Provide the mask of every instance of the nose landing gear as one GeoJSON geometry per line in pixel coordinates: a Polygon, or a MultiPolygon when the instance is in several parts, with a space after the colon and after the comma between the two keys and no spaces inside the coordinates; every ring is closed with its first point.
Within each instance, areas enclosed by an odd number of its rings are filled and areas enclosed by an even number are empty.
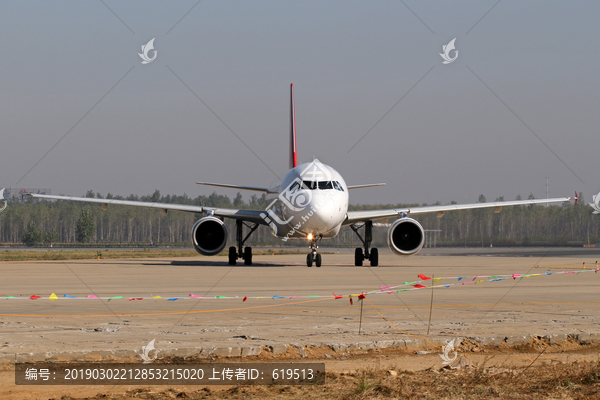
{"type": "Polygon", "coordinates": [[[322,261],[322,257],[320,256],[322,255],[317,252],[318,246],[317,244],[319,240],[321,240],[322,236],[320,236],[310,239],[310,246],[311,252],[307,255],[306,264],[307,262],[307,267],[312,267],[313,263],[315,263],[316,267],[321,267],[322,261]]]}

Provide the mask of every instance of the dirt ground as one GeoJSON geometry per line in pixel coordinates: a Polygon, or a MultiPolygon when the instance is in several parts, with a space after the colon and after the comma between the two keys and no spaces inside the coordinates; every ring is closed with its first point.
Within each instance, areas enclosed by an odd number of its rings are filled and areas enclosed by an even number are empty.
{"type": "MultiPolygon", "coordinates": [[[[525,345],[509,346],[504,345],[483,347],[475,342],[466,340],[458,349],[459,357],[449,366],[443,364],[438,351],[417,351],[377,350],[330,359],[317,349],[308,350],[304,362],[324,362],[326,366],[326,383],[322,385],[292,386],[288,385],[256,386],[241,385],[237,386],[48,386],[14,386],[14,367],[6,365],[0,373],[0,398],[9,400],[16,399],[161,399],[178,398],[201,399],[388,399],[392,398],[413,399],[431,398],[440,399],[531,399],[553,398],[570,399],[600,399],[600,347],[587,346],[571,341],[555,344],[542,340],[525,345]]],[[[230,359],[226,362],[297,361],[292,353],[283,357],[268,355],[238,359],[230,359]]],[[[183,362],[176,359],[166,361],[183,362]]],[[[197,360],[204,363],[208,360],[197,360]]]]}

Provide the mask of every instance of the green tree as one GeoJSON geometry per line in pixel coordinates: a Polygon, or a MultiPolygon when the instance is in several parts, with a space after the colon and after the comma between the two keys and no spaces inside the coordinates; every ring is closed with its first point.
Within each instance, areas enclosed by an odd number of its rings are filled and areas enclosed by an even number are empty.
{"type": "Polygon", "coordinates": [[[45,242],[51,246],[52,246],[52,243],[56,242],[58,236],[56,228],[53,228],[50,232],[46,232],[44,235],[44,242],[45,242]]]}
{"type": "Polygon", "coordinates": [[[36,224],[33,221],[29,223],[28,227],[22,236],[21,240],[26,246],[30,247],[34,245],[43,241],[43,232],[37,228],[36,224]]]}
{"type": "Polygon", "coordinates": [[[233,201],[233,203],[234,207],[239,208],[243,206],[244,204],[243,198],[241,193],[239,192],[237,192],[237,194],[233,201]]]}
{"type": "Polygon", "coordinates": [[[86,208],[82,209],[80,217],[76,225],[76,239],[78,242],[85,243],[89,242],[93,236],[95,231],[95,225],[94,220],[92,214],[90,210],[86,208]]]}

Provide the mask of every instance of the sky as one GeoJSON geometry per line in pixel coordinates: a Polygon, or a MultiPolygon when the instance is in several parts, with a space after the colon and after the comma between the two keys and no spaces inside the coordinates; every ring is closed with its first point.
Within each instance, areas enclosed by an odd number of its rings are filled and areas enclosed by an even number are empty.
{"type": "MultiPolygon", "coordinates": [[[[351,191],[350,203],[393,203],[476,202],[481,193],[488,198],[545,197],[548,176],[550,197],[568,196],[582,190],[588,203],[599,190],[600,56],[596,43],[600,33],[600,2],[591,1],[436,1],[386,0],[374,1],[214,1],[9,1],[0,3],[0,187],[50,187],[53,194],[84,195],[89,189],[104,194],[150,194],[157,189],[166,194],[208,195],[216,189],[194,184],[201,181],[268,187],[287,173],[289,130],[289,84],[295,87],[299,162],[311,161],[315,157],[339,171],[349,185],[385,182],[386,186],[351,191]],[[457,58],[443,65],[442,47],[456,37],[457,58]],[[155,60],[142,65],[141,47],[154,38],[155,60]]],[[[219,193],[234,196],[235,190],[217,189],[219,193]]]]}

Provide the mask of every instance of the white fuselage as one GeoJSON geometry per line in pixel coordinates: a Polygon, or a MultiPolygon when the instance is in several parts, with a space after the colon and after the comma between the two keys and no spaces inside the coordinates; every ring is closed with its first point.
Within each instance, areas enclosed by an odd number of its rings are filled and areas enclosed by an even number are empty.
{"type": "Polygon", "coordinates": [[[346,217],[348,206],[348,188],[342,176],[335,170],[329,166],[319,163],[317,171],[314,163],[305,163],[290,170],[284,177],[280,186],[277,205],[273,210],[286,224],[279,225],[277,230],[273,230],[273,234],[278,237],[301,238],[306,239],[310,233],[314,238],[321,237],[333,237],[337,235],[346,217]]]}

